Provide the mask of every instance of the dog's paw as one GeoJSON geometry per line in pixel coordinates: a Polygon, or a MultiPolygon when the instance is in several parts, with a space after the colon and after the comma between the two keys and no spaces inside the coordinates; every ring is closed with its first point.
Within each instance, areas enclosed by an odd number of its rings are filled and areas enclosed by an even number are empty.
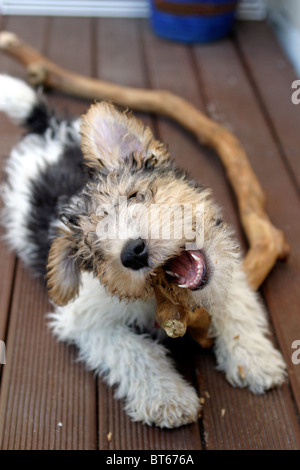
{"type": "Polygon", "coordinates": [[[287,376],[286,369],[286,365],[280,352],[274,348],[270,341],[264,338],[264,341],[252,348],[248,349],[242,346],[242,342],[233,349],[230,355],[223,357],[223,361],[218,364],[218,369],[224,371],[227,379],[233,386],[248,387],[254,393],[262,393],[270,389],[283,384],[287,376]]]}
{"type": "Polygon", "coordinates": [[[200,415],[200,411],[201,407],[200,402],[195,390],[186,383],[183,387],[166,389],[156,390],[154,386],[153,393],[149,389],[146,394],[138,399],[127,401],[126,410],[133,420],[142,422],[149,425],[153,424],[162,428],[174,428],[191,423],[196,422],[200,415]]]}

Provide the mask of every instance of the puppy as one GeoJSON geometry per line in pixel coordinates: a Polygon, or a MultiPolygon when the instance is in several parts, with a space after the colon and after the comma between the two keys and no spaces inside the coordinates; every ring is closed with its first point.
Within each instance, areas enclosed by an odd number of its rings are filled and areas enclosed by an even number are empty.
{"type": "Polygon", "coordinates": [[[28,132],[11,153],[6,166],[7,180],[2,189],[6,240],[22,260],[38,274],[45,276],[54,311],[50,316],[50,323],[54,333],[59,339],[77,345],[81,359],[92,369],[101,374],[108,384],[116,387],[116,396],[124,401],[127,412],[133,420],[170,428],[197,421],[200,405],[196,391],[175,369],[166,349],[158,340],[164,333],[155,328],[155,300],[150,278],[162,266],[169,282],[177,283],[182,289],[187,289],[195,304],[207,308],[211,318],[210,334],[214,339],[217,368],[225,373],[227,380],[234,386],[247,387],[256,394],[283,383],[286,374],[284,360],[267,337],[268,330],[265,312],[256,295],[249,287],[242,269],[239,247],[231,231],[222,219],[220,210],[212,200],[210,191],[200,186],[172,164],[166,145],[154,138],[150,130],[130,113],[105,102],[93,104],[84,117],[70,122],[61,121],[50,115],[44,102],[33,90],[20,80],[2,75],[0,79],[0,109],[16,122],[27,127],[28,132]]]}

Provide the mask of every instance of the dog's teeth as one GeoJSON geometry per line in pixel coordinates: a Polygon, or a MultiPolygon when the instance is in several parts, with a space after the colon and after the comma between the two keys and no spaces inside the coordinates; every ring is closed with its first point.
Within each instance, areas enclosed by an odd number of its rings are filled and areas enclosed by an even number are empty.
{"type": "Polygon", "coordinates": [[[178,283],[178,287],[184,288],[188,288],[188,285],[186,284],[179,285],[178,283]]]}
{"type": "Polygon", "coordinates": [[[170,275],[170,276],[179,278],[179,275],[176,273],[175,272],[166,270],[165,272],[170,275]]]}
{"type": "Polygon", "coordinates": [[[191,252],[191,256],[197,261],[200,261],[201,259],[201,258],[192,253],[191,252]]]}

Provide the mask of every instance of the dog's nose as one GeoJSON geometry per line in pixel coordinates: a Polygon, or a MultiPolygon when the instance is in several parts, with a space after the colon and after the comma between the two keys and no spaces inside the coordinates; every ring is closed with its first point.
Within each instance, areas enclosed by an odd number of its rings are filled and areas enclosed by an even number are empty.
{"type": "Polygon", "coordinates": [[[133,239],[129,240],[124,246],[121,253],[121,260],[122,264],[126,267],[134,270],[138,270],[144,267],[148,267],[148,254],[146,245],[143,240],[139,238],[135,240],[133,239]]]}

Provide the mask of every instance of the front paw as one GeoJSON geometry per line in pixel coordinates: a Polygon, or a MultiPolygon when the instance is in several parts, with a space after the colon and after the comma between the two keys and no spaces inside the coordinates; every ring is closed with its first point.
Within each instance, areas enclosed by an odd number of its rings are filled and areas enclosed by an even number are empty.
{"type": "Polygon", "coordinates": [[[233,386],[248,387],[254,393],[258,394],[275,387],[283,384],[286,378],[286,365],[280,352],[274,348],[271,342],[265,338],[251,344],[248,339],[244,341],[239,338],[235,347],[225,353],[219,351],[218,369],[224,371],[227,379],[233,386]]]}
{"type": "MultiPolygon", "coordinates": [[[[156,387],[150,386],[147,391],[127,402],[126,406],[126,410],[133,420],[142,422],[149,425],[153,424],[162,428],[174,428],[191,423],[196,422],[200,415],[200,411],[201,407],[199,399],[193,387],[184,382],[184,385],[181,384],[177,387],[172,388],[169,383],[169,388],[162,388],[158,391],[156,387]]],[[[168,383],[168,377],[164,378],[168,383]]]]}

